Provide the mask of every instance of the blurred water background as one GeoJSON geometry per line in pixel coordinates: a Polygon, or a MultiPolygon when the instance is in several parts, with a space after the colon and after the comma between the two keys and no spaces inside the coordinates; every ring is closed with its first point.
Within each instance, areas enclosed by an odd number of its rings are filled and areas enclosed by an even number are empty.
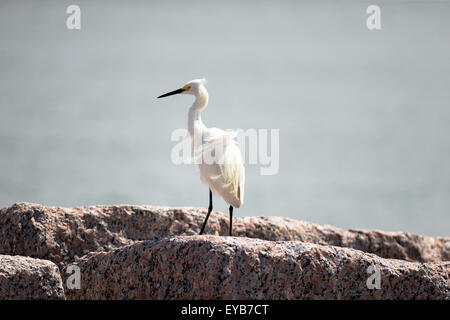
{"type": "MultiPolygon", "coordinates": [[[[173,130],[186,127],[187,113],[192,97],[179,96],[157,101],[156,96],[179,87],[192,78],[207,77],[211,103],[202,116],[206,125],[225,129],[280,128],[280,171],[274,176],[260,176],[260,165],[248,165],[245,205],[235,212],[237,216],[277,215],[347,228],[360,228],[415,232],[430,235],[448,236],[450,229],[450,2],[441,1],[377,1],[381,8],[382,31],[369,31],[366,27],[368,1],[325,2],[321,1],[95,1],[2,1],[0,8],[0,208],[21,201],[61,206],[109,204],[141,204],[208,207],[208,189],[200,183],[198,168],[193,165],[174,165],[169,156],[174,143],[169,139],[173,130]],[[75,3],[81,7],[82,23],[80,32],[66,29],[66,7],[75,3]]],[[[215,198],[215,209],[227,212],[227,206],[222,199],[215,198]]]]}

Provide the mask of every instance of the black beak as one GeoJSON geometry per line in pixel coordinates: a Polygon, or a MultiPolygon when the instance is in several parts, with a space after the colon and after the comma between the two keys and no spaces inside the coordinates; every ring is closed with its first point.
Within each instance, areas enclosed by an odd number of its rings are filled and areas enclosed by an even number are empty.
{"type": "Polygon", "coordinates": [[[185,90],[181,88],[182,89],[178,89],[162,95],[157,97],[157,98],[161,98],[173,95],[182,93],[184,90],[185,92],[185,90]]]}

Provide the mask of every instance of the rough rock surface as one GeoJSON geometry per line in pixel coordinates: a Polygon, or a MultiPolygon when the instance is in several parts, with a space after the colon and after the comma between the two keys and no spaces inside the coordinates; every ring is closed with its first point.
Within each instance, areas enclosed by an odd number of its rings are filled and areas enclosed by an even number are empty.
{"type": "MultiPolygon", "coordinates": [[[[18,203],[0,210],[0,254],[29,256],[53,261],[61,267],[91,252],[108,251],[134,243],[135,241],[161,239],[168,236],[198,234],[207,211],[200,208],[186,207],[178,208],[146,206],[101,206],[66,208],[51,207],[27,203],[18,203]]],[[[324,245],[329,245],[352,248],[377,255],[381,257],[424,262],[450,261],[450,237],[430,237],[408,233],[396,233],[377,231],[353,230],[345,230],[325,225],[320,225],[279,217],[246,217],[233,219],[233,235],[275,241],[299,241],[324,245]]],[[[213,211],[204,233],[215,235],[227,235],[229,222],[226,214],[213,211]]]]}
{"type": "Polygon", "coordinates": [[[19,256],[0,255],[0,300],[11,299],[16,299],[20,300],[27,299],[65,299],[65,296],[61,278],[58,267],[50,261],[43,260],[19,256]]]}
{"type": "Polygon", "coordinates": [[[110,252],[94,253],[83,258],[78,263],[82,275],[81,290],[73,290],[67,293],[70,299],[450,299],[449,282],[450,262],[432,263],[409,262],[392,259],[384,259],[375,255],[352,249],[298,242],[282,241],[273,242],[246,238],[207,236],[179,236],[156,241],[139,242],[110,252]],[[370,290],[367,286],[367,280],[373,272],[367,272],[370,265],[380,272],[380,289],[370,290]]]}

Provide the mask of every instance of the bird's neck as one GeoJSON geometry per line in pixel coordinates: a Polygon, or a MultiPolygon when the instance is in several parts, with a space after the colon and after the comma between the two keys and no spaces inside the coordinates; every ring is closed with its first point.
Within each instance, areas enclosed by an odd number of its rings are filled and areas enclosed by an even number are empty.
{"type": "Polygon", "coordinates": [[[189,110],[188,117],[188,130],[191,136],[195,134],[201,134],[206,128],[201,119],[201,113],[203,109],[207,106],[208,102],[208,94],[205,88],[201,87],[198,92],[195,96],[196,98],[189,110]]]}

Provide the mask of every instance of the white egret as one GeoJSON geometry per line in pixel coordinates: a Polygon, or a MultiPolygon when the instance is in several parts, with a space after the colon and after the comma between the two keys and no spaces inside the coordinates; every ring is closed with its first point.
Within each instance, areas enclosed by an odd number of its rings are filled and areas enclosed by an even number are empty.
{"type": "Polygon", "coordinates": [[[232,226],[233,208],[238,208],[243,204],[244,196],[245,169],[243,165],[242,155],[234,139],[238,133],[234,132],[229,132],[216,128],[207,128],[203,123],[201,119],[201,113],[206,107],[208,103],[208,93],[205,87],[206,79],[197,79],[189,82],[181,88],[162,95],[157,98],[161,98],[177,94],[187,94],[195,96],[195,100],[188,112],[188,130],[192,139],[193,149],[193,154],[196,159],[200,159],[198,163],[200,171],[200,178],[209,188],[209,205],[207,214],[201,229],[200,234],[204,232],[205,227],[210,214],[213,208],[212,197],[213,193],[221,196],[229,205],[230,223],[229,231],[230,237],[232,234],[232,226]],[[207,155],[210,156],[214,152],[213,161],[204,161],[207,155]],[[220,146],[220,152],[217,152],[217,146],[220,146]],[[212,153],[210,149],[215,149],[212,153]]]}

